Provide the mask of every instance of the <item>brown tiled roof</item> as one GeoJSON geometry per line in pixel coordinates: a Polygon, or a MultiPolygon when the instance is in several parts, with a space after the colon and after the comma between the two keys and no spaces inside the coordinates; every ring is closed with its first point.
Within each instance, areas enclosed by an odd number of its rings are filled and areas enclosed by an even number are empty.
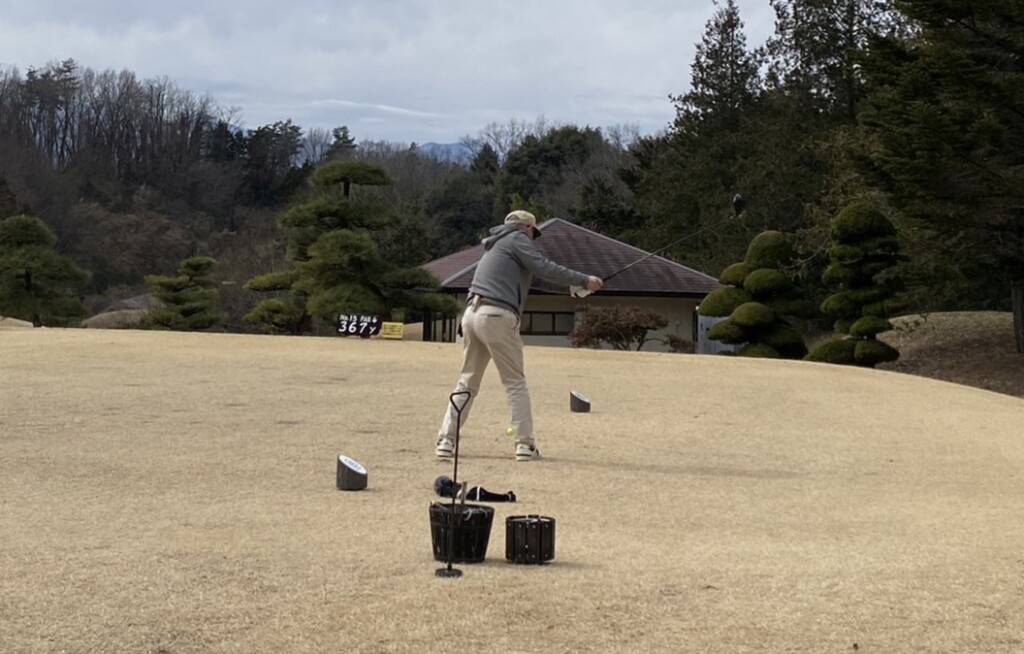
{"type": "MultiPolygon", "coordinates": [[[[555,218],[538,225],[544,236],[534,242],[539,251],[550,259],[564,266],[603,278],[647,255],[645,251],[560,219],[555,218]]],[[[601,292],[606,295],[682,297],[703,297],[719,286],[713,277],[659,256],[653,256],[633,266],[609,280],[601,292]]],[[[467,290],[472,279],[476,266],[484,251],[483,245],[477,245],[428,263],[422,266],[438,278],[446,291],[463,292],[467,290]]],[[[533,291],[544,292],[539,287],[533,291]]]]}

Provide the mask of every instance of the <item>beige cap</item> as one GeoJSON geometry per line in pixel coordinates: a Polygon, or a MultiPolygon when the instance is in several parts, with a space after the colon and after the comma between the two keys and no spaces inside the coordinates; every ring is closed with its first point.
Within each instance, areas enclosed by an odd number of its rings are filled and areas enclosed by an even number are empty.
{"type": "MultiPolygon", "coordinates": [[[[536,228],[536,218],[532,213],[522,210],[516,210],[509,213],[506,217],[504,221],[505,224],[527,225],[536,228]]],[[[539,230],[535,230],[535,237],[539,237],[541,234],[539,230]]]]}

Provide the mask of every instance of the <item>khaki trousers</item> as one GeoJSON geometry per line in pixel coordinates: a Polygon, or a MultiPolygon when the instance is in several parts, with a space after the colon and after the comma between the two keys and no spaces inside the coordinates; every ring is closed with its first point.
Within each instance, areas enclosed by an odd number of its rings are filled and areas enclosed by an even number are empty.
{"type": "MultiPolygon", "coordinates": [[[[489,362],[493,360],[506,391],[511,414],[511,421],[516,443],[534,444],[531,402],[524,372],[523,353],[523,343],[519,332],[520,320],[511,310],[472,301],[461,318],[464,346],[464,359],[461,373],[454,392],[469,391],[471,395],[468,400],[463,396],[456,396],[453,400],[461,406],[461,424],[465,426],[474,399],[478,394],[482,379],[489,362]]],[[[457,415],[449,400],[440,431],[438,436],[454,440],[457,415]]]]}

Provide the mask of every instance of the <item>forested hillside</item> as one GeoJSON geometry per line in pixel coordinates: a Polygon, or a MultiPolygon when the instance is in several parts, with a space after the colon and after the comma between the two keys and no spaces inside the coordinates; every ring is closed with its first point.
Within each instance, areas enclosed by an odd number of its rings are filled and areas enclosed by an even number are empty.
{"type": "Polygon", "coordinates": [[[310,200],[312,172],[327,161],[358,161],[383,167],[392,183],[358,190],[390,216],[369,232],[383,257],[400,267],[413,267],[473,243],[511,208],[528,208],[543,219],[558,216],[652,251],[682,238],[668,255],[715,276],[742,257],[753,236],[770,229],[789,234],[801,251],[793,274],[819,302],[827,293],[820,280],[829,259],[831,219],[853,201],[869,201],[885,212],[899,231],[907,310],[1014,309],[1018,349],[1024,349],[1024,26],[1024,8],[1015,0],[932,2],[921,0],[769,0],[776,13],[776,31],[765,43],[749,44],[734,0],[720,0],[711,9],[702,39],[696,43],[688,86],[681,72],[679,93],[669,97],[677,116],[660,134],[639,134],[633,126],[591,126],[508,119],[463,137],[468,157],[453,161],[414,144],[375,142],[350,133],[341,114],[335,128],[296,125],[288,116],[257,128],[241,128],[242,116],[165,78],[139,79],[131,70],[95,70],[74,59],[0,70],[0,225],[12,216],[36,216],[49,231],[28,243],[0,229],[0,313],[15,314],[28,303],[11,299],[47,279],[81,299],[85,316],[115,301],[147,292],[146,275],[170,275],[189,257],[209,257],[229,330],[255,330],[241,318],[261,299],[243,285],[288,263],[287,238],[276,221],[290,208],[310,200]],[[68,265],[31,275],[27,263],[41,249],[50,249],[68,265]]]}

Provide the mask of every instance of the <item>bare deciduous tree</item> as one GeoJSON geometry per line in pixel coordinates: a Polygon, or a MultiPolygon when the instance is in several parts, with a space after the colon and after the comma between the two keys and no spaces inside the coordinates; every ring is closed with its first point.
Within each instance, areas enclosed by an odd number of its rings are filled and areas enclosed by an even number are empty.
{"type": "Polygon", "coordinates": [[[484,144],[490,145],[493,150],[498,154],[499,160],[504,161],[509,152],[519,147],[527,136],[542,137],[556,126],[549,124],[545,117],[540,116],[531,124],[514,118],[503,124],[492,122],[485,126],[478,134],[476,138],[465,138],[461,141],[476,155],[484,144]]]}
{"type": "Polygon", "coordinates": [[[325,161],[332,144],[333,138],[331,131],[324,128],[310,128],[305,133],[302,144],[302,156],[305,161],[315,166],[325,161]]]}

